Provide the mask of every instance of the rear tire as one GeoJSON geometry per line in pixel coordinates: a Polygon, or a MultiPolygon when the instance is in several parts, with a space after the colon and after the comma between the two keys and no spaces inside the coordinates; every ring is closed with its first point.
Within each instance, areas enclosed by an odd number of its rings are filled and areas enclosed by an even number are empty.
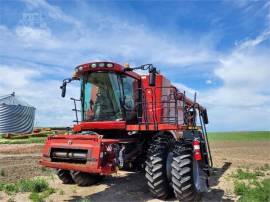
{"type": "Polygon", "coordinates": [[[63,183],[64,184],[74,184],[74,182],[71,175],[69,170],[58,169],[57,171],[57,175],[59,178],[63,183]]]}
{"type": "Polygon", "coordinates": [[[101,180],[104,177],[97,174],[88,173],[77,171],[71,171],[71,174],[72,178],[77,185],[80,186],[89,186],[95,184],[101,180]]]}
{"type": "MultiPolygon", "coordinates": [[[[173,147],[174,138],[167,134],[162,133],[153,138],[148,150],[146,159],[145,164],[145,171],[146,171],[145,175],[149,189],[153,196],[153,197],[161,199],[165,199],[172,195],[172,189],[170,186],[170,181],[168,174],[171,171],[167,172],[168,167],[167,159],[169,151],[173,149],[172,147],[173,147]]],[[[170,167],[171,163],[170,161],[169,166],[170,167]]]]}
{"type": "Polygon", "coordinates": [[[196,189],[195,182],[195,178],[193,170],[193,152],[192,145],[189,143],[177,143],[174,150],[172,165],[172,182],[174,191],[176,198],[180,201],[197,201],[200,197],[200,192],[196,189]]]}

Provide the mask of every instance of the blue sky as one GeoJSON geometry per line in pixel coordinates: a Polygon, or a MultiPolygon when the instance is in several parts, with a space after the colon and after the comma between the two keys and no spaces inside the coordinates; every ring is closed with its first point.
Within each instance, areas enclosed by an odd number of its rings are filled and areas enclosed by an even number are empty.
{"type": "MultiPolygon", "coordinates": [[[[270,1],[110,1],[51,1],[37,0],[13,1],[0,0],[0,95],[8,94],[14,91],[37,108],[36,124],[44,126],[63,125],[71,125],[74,115],[71,110],[73,104],[68,98],[64,99],[60,98],[59,86],[63,78],[70,76],[75,66],[85,62],[101,60],[106,60],[137,65],[148,63],[153,63],[179,88],[187,91],[191,94],[198,91],[199,101],[208,108],[210,121],[209,130],[215,131],[238,130],[270,130],[270,92],[269,88],[270,66],[270,1]]],[[[78,85],[74,84],[68,87],[68,96],[77,97],[79,93],[78,85]]]]}

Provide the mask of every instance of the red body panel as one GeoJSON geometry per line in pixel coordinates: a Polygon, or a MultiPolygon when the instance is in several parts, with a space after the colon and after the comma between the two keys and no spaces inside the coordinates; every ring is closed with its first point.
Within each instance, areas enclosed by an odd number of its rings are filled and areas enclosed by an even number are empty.
{"type": "Polygon", "coordinates": [[[116,164],[115,153],[112,151],[107,151],[106,146],[125,142],[136,142],[136,139],[103,139],[102,136],[94,134],[84,135],[75,134],[73,135],[60,135],[49,137],[46,142],[43,151],[43,155],[39,163],[44,166],[54,168],[68,170],[76,170],[84,172],[93,173],[98,173],[102,175],[109,175],[116,172],[116,164]],[[53,148],[62,149],[80,149],[88,151],[87,156],[88,161],[84,164],[80,164],[61,162],[53,162],[51,156],[51,152],[53,148]],[[106,164],[103,164],[103,159],[106,164]]]}
{"type": "Polygon", "coordinates": [[[82,122],[78,124],[74,125],[73,131],[76,132],[78,132],[86,130],[92,130],[97,129],[110,130],[114,129],[121,130],[125,130],[126,128],[126,122],[124,121],[103,121],[101,122],[82,122]]]}
{"type": "Polygon", "coordinates": [[[162,109],[161,102],[162,88],[157,88],[156,86],[158,86],[162,86],[163,78],[163,76],[159,75],[157,75],[156,80],[156,84],[157,85],[153,87],[149,86],[148,79],[149,81],[149,76],[144,76],[141,78],[142,88],[144,92],[145,96],[143,103],[144,101],[146,106],[145,108],[146,112],[144,117],[143,118],[144,121],[150,123],[160,123],[161,119],[161,115],[162,109]]]}
{"type": "Polygon", "coordinates": [[[43,165],[47,167],[62,169],[67,170],[76,170],[85,172],[98,173],[105,175],[115,172],[115,166],[113,162],[109,163],[105,166],[101,166],[101,152],[104,152],[104,145],[108,144],[117,143],[117,140],[113,140],[107,139],[103,141],[102,137],[97,135],[58,135],[47,139],[43,152],[42,160],[39,162],[43,165]],[[78,164],[62,162],[52,162],[50,157],[50,153],[53,148],[77,149],[83,149],[88,151],[87,156],[88,160],[86,164],[78,164]]]}

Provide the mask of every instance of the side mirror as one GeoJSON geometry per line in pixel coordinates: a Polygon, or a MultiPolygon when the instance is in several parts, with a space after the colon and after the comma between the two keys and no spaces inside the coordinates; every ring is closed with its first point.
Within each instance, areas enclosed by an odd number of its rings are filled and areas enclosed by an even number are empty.
{"type": "Polygon", "coordinates": [[[60,89],[62,89],[62,93],[61,94],[62,97],[65,97],[66,93],[66,84],[64,81],[62,86],[60,86],[60,89]]]}
{"type": "Polygon", "coordinates": [[[157,72],[155,67],[154,67],[150,69],[149,72],[149,86],[155,86],[156,84],[156,74],[157,72]]]}
{"type": "Polygon", "coordinates": [[[64,97],[65,97],[66,93],[66,87],[67,83],[69,83],[73,80],[70,78],[66,78],[68,79],[64,79],[63,82],[62,86],[60,86],[60,90],[61,88],[62,90],[61,96],[64,97]]]}
{"type": "Polygon", "coordinates": [[[208,124],[209,122],[208,118],[207,111],[205,108],[201,113],[204,124],[208,124]]]}

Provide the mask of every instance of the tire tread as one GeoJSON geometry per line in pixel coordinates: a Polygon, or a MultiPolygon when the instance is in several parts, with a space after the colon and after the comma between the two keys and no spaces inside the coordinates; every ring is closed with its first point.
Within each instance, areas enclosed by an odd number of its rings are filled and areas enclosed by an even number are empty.
{"type": "Polygon", "coordinates": [[[170,136],[163,134],[159,134],[155,136],[154,136],[151,143],[150,144],[147,153],[145,164],[145,175],[147,182],[148,187],[154,198],[165,199],[169,196],[171,195],[172,191],[167,178],[166,167],[166,161],[168,150],[170,138],[170,136]]]}
{"type": "Polygon", "coordinates": [[[199,193],[197,192],[193,182],[193,172],[192,165],[193,161],[192,156],[192,146],[190,143],[184,142],[178,142],[174,150],[174,154],[172,164],[172,182],[174,191],[176,198],[180,201],[195,201],[198,197],[199,193]]]}
{"type": "Polygon", "coordinates": [[[57,173],[58,178],[62,181],[63,184],[74,184],[74,180],[73,180],[69,170],[58,169],[56,175],[57,173]]]}

